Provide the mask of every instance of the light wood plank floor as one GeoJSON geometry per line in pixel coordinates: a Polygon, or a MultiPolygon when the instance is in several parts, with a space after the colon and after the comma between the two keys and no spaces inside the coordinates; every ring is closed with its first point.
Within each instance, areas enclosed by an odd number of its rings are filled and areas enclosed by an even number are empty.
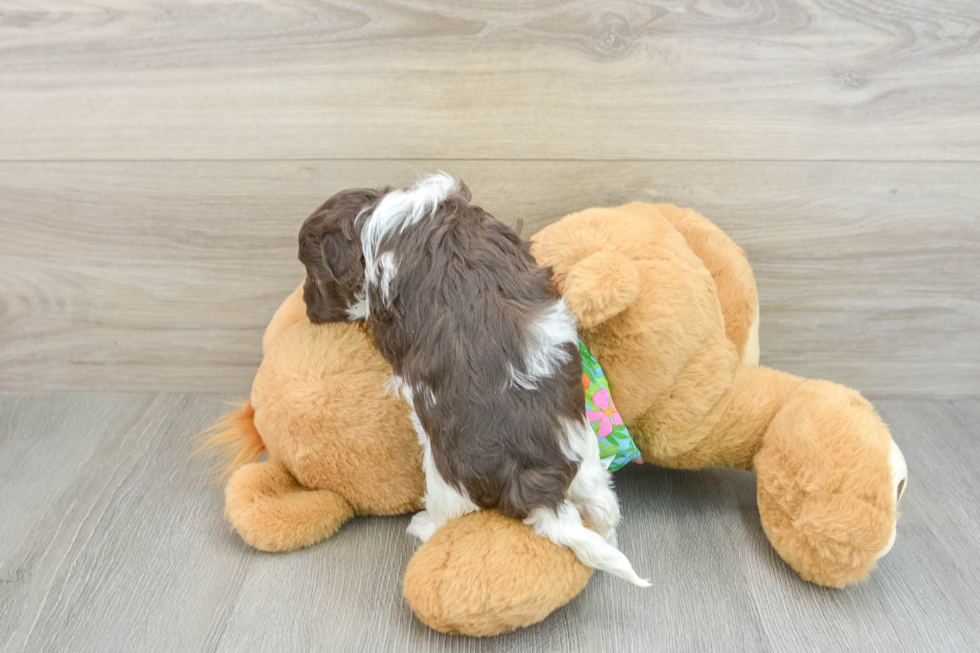
{"type": "Polygon", "coordinates": [[[204,483],[207,460],[188,458],[193,449],[189,436],[227,408],[215,396],[187,394],[0,394],[0,651],[391,651],[658,651],[698,650],[765,651],[894,650],[962,651],[980,648],[980,518],[976,509],[980,494],[975,468],[980,452],[980,400],[883,400],[876,403],[910,463],[909,489],[903,501],[897,544],[868,581],[843,591],[823,589],[800,580],[773,552],[760,528],[752,475],[728,470],[681,472],[646,466],[629,468],[616,475],[624,514],[619,540],[632,561],[654,578],[654,587],[644,592],[599,573],[580,596],[539,625],[490,640],[445,637],[418,623],[401,596],[401,577],[416,544],[404,531],[409,517],[356,519],[325,543],[287,554],[260,554],[246,546],[223,519],[221,489],[204,483]]]}

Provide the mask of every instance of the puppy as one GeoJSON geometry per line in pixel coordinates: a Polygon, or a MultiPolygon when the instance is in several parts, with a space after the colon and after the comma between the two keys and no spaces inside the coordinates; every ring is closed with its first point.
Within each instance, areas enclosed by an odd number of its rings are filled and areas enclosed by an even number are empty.
{"type": "Polygon", "coordinates": [[[468,187],[443,173],[424,178],[407,191],[346,190],[332,197],[304,222],[299,238],[299,257],[308,272],[303,294],[312,323],[367,320],[379,350],[393,368],[392,386],[413,408],[411,418],[422,447],[426,483],[425,510],[414,517],[408,531],[424,541],[445,521],[473,511],[495,508],[534,527],[537,534],[572,550],[585,565],[610,572],[640,586],[648,586],[615,545],[614,530],[620,511],[607,470],[601,465],[597,439],[586,419],[575,323],[551,280],[550,270],[537,266],[527,245],[509,228],[470,202],[468,187]],[[583,516],[594,530],[584,527],[583,516]]]}

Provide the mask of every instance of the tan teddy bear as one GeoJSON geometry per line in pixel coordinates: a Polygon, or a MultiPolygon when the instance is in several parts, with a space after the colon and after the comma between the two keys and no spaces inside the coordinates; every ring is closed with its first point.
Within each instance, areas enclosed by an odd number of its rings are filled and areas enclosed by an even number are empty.
{"type": "MultiPolygon", "coordinates": [[[[761,522],[776,551],[805,579],[838,588],[864,577],[894,541],[898,502],[906,481],[905,461],[872,406],[856,392],[826,381],[810,381],[758,366],[758,307],[754,278],[743,251],[713,225],[695,212],[671,206],[635,203],[612,209],[594,209],[571,215],[543,229],[531,239],[537,261],[553,268],[555,281],[577,320],[581,338],[604,368],[617,406],[646,462],[676,468],[731,467],[756,473],[761,522]]],[[[265,356],[254,381],[251,399],[212,430],[212,443],[227,445],[232,457],[226,494],[226,515],[245,540],[261,550],[280,551],[306,546],[329,536],[356,514],[396,514],[420,509],[423,486],[419,448],[405,404],[382,390],[392,371],[376,351],[366,326],[351,324],[309,324],[299,288],[279,308],[262,340],[265,356]],[[269,460],[257,462],[264,449],[269,460]]],[[[405,574],[404,594],[421,621],[442,632],[490,635],[538,622],[584,589],[592,572],[569,551],[533,534],[529,527],[491,511],[470,514],[443,525],[415,554],[405,574]]]]}

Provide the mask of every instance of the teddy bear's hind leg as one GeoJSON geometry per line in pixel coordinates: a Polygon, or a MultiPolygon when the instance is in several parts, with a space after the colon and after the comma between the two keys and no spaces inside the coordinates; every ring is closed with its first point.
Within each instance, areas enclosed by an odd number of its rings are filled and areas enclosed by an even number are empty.
{"type": "Polygon", "coordinates": [[[226,487],[226,516],[245,541],[256,548],[266,551],[287,551],[307,546],[332,536],[353,514],[353,507],[345,498],[331,491],[322,489],[313,490],[301,486],[285,468],[275,462],[258,462],[245,465],[233,474],[226,487]]]}
{"type": "Polygon", "coordinates": [[[405,573],[403,592],[414,613],[426,624],[440,632],[478,636],[496,635],[538,622],[569,601],[585,587],[594,570],[578,561],[573,552],[536,535],[531,527],[503,516],[498,510],[474,512],[449,522],[416,552],[405,573]]]}

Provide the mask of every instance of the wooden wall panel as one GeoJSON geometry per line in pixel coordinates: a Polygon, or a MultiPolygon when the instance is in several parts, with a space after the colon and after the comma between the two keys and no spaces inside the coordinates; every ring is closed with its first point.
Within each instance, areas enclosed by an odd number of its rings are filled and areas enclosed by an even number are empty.
{"type": "Polygon", "coordinates": [[[980,6],[973,0],[657,0],[649,3],[572,1],[465,3],[448,0],[357,0],[341,3],[264,0],[159,3],[148,0],[96,0],[90,3],[24,0],[3,11],[0,32],[0,160],[461,158],[465,159],[553,159],[980,160],[980,6]]]}
{"type": "Polygon", "coordinates": [[[193,162],[9,163],[0,165],[0,389],[89,389],[247,392],[260,357],[260,334],[278,303],[303,278],[294,243],[300,222],[328,195],[347,186],[411,182],[419,172],[444,169],[468,181],[476,200],[507,223],[523,216],[528,234],[569,212],[590,206],[641,200],[693,206],[726,230],[748,252],[760,288],[762,363],[790,372],[840,381],[874,396],[980,395],[980,348],[976,331],[980,320],[980,164],[728,162],[619,162],[343,161],[339,162],[193,162]]]}

